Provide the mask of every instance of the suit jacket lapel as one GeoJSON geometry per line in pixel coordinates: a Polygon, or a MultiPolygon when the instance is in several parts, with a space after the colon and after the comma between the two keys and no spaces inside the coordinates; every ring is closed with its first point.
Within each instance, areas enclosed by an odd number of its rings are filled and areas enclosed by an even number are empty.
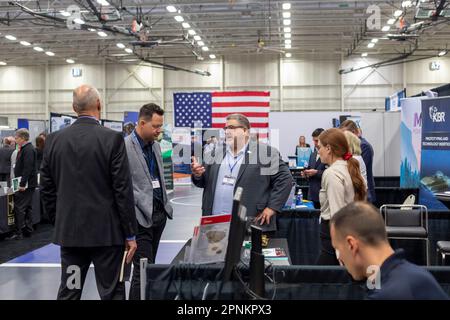
{"type": "Polygon", "coordinates": [[[134,140],[136,139],[131,139],[134,149],[141,164],[146,175],[150,182],[151,185],[152,181],[148,167],[147,163],[143,155],[143,152],[141,146],[134,140]]]}
{"type": "Polygon", "coordinates": [[[250,154],[253,152],[257,152],[257,150],[252,150],[254,149],[253,147],[251,151],[250,148],[250,142],[245,149],[244,152],[244,159],[242,163],[241,164],[238,175],[236,181],[235,185],[235,189],[236,189],[238,182],[242,176],[247,167],[249,163],[250,154]]]}

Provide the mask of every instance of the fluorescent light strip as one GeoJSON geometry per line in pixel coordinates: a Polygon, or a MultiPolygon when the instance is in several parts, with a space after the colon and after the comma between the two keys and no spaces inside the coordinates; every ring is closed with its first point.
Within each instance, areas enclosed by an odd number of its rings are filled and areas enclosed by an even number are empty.
{"type": "Polygon", "coordinates": [[[166,10],[169,12],[173,13],[177,12],[176,6],[175,8],[173,5],[170,5],[166,7],[166,10]]]}
{"type": "Polygon", "coordinates": [[[291,8],[291,4],[289,3],[283,3],[282,7],[284,11],[285,10],[290,10],[291,8]]]}
{"type": "Polygon", "coordinates": [[[72,59],[66,59],[66,62],[70,64],[72,64],[76,62],[72,59]]]}

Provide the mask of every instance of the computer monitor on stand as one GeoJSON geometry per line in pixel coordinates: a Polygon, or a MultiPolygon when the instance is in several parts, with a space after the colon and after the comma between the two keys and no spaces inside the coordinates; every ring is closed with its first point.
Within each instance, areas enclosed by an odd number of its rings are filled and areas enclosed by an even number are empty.
{"type": "Polygon", "coordinates": [[[252,225],[251,228],[251,241],[250,266],[250,278],[249,287],[250,291],[256,294],[258,298],[264,298],[265,294],[264,256],[262,252],[262,230],[260,227],[252,225]]]}

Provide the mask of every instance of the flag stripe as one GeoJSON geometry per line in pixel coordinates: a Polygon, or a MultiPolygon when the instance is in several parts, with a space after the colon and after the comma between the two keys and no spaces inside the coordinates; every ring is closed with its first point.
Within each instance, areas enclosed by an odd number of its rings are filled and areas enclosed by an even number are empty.
{"type": "Polygon", "coordinates": [[[237,102],[214,102],[213,100],[212,105],[212,107],[218,108],[221,107],[269,107],[271,103],[267,102],[257,102],[253,101],[241,102],[243,101],[237,102]]]}
{"type": "Polygon", "coordinates": [[[253,112],[257,113],[262,112],[267,112],[271,111],[269,107],[230,107],[224,108],[226,107],[221,107],[219,108],[212,108],[212,113],[242,113],[253,112]]]}
{"type": "Polygon", "coordinates": [[[270,97],[261,97],[257,96],[253,97],[238,97],[231,96],[227,97],[214,97],[212,98],[212,102],[216,103],[221,102],[241,102],[245,103],[246,101],[265,102],[270,102],[270,97]]]}
{"type": "Polygon", "coordinates": [[[270,96],[270,92],[252,91],[243,91],[239,92],[212,92],[212,97],[225,97],[248,96],[270,96]]]}
{"type": "MultiPolygon", "coordinates": [[[[269,113],[267,112],[241,112],[239,113],[249,118],[254,117],[263,118],[267,118],[269,115],[269,113]]],[[[214,109],[212,115],[212,116],[217,118],[220,117],[225,118],[229,115],[235,113],[233,112],[228,112],[224,113],[214,112],[214,109]]],[[[267,122],[267,119],[266,120],[267,122]]]]}
{"type": "MultiPolygon", "coordinates": [[[[268,128],[268,123],[252,123],[251,126],[253,128],[268,128]]],[[[224,123],[213,122],[212,124],[212,128],[222,128],[224,127],[224,123]]]]}
{"type": "MultiPolygon", "coordinates": [[[[264,118],[249,117],[248,119],[252,127],[253,123],[264,123],[268,122],[268,118],[262,117],[264,118]]],[[[218,118],[219,117],[213,117],[212,122],[213,123],[220,123],[225,124],[226,122],[226,118],[222,117],[218,118]]]]}

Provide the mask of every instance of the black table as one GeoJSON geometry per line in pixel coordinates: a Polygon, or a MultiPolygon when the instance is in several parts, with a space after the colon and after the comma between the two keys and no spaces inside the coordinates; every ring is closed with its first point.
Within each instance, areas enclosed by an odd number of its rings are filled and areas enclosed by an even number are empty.
{"type": "MultiPolygon", "coordinates": [[[[320,210],[306,210],[286,210],[276,215],[278,229],[274,236],[276,238],[286,238],[289,246],[291,260],[293,265],[314,265],[320,253],[319,222],[320,210]]],[[[438,211],[430,210],[428,214],[429,237],[430,243],[430,261],[431,265],[436,265],[436,242],[442,240],[450,241],[450,211],[438,211]]],[[[416,240],[390,240],[394,248],[404,248],[407,259],[414,263],[423,265],[426,260],[425,258],[424,241],[416,240]]]]}

